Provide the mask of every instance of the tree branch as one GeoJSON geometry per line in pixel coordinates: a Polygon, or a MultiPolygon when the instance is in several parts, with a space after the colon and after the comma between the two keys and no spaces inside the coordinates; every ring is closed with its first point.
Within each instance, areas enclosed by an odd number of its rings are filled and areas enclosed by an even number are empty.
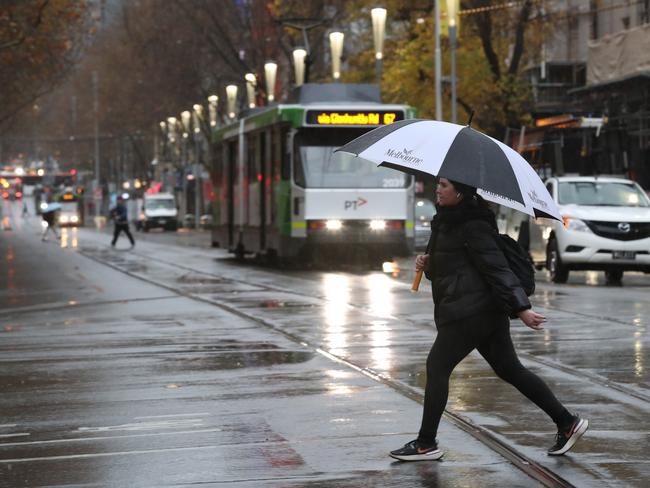
{"type": "Polygon", "coordinates": [[[501,71],[498,58],[492,43],[492,27],[491,12],[488,11],[475,15],[475,21],[480,39],[482,44],[483,50],[495,80],[499,80],[501,77],[501,71]]]}
{"type": "Polygon", "coordinates": [[[517,73],[524,50],[524,32],[531,12],[532,6],[531,0],[525,0],[519,15],[518,21],[516,26],[515,43],[513,53],[508,71],[509,75],[514,75],[517,73]]]}

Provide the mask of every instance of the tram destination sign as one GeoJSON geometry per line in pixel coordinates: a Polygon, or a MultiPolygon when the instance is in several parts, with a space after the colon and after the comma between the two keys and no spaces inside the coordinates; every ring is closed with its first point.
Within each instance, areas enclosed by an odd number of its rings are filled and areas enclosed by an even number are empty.
{"type": "Polygon", "coordinates": [[[371,111],[345,110],[307,110],[305,124],[319,126],[368,126],[385,125],[404,119],[404,112],[401,110],[385,111],[387,110],[371,111]]]}

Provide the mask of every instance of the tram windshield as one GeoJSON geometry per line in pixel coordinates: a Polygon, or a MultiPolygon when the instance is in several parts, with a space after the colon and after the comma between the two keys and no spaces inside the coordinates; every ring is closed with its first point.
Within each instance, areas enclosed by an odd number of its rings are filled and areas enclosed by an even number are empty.
{"type": "Polygon", "coordinates": [[[347,129],[328,129],[320,129],[304,130],[298,133],[296,137],[294,176],[296,184],[304,187],[315,188],[404,188],[410,185],[410,175],[389,168],[377,167],[374,163],[354,157],[349,154],[333,152],[338,148],[360,135],[367,130],[347,129]]]}

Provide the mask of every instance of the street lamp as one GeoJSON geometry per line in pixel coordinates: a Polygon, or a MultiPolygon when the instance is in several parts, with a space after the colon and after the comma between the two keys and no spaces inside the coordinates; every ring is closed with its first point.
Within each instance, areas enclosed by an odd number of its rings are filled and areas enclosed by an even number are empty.
{"type": "Polygon", "coordinates": [[[252,73],[247,73],[245,76],[247,93],[248,103],[248,107],[251,109],[256,107],[255,94],[255,90],[257,83],[256,76],[252,73]]]}
{"type": "Polygon", "coordinates": [[[208,97],[209,107],[209,121],[210,127],[216,127],[217,123],[217,113],[218,95],[211,95],[208,97]]]}
{"type": "Polygon", "coordinates": [[[267,99],[269,103],[274,101],[275,97],[275,90],[277,71],[277,64],[273,61],[269,61],[264,64],[267,99]]]}
{"type": "Polygon", "coordinates": [[[456,70],[456,41],[457,43],[456,20],[459,0],[447,0],[448,29],[449,33],[451,60],[451,119],[452,123],[457,123],[457,95],[456,91],[457,87],[456,70]]]}
{"type": "Polygon", "coordinates": [[[182,136],[185,139],[187,139],[189,135],[190,128],[191,112],[186,110],[181,113],[182,136]]]}
{"type": "Polygon", "coordinates": [[[174,143],[175,141],[175,135],[177,119],[174,117],[168,117],[167,119],[168,131],[168,135],[170,143],[174,143]]]}
{"type": "Polygon", "coordinates": [[[192,114],[194,131],[195,134],[200,132],[201,130],[201,123],[203,111],[203,107],[199,104],[194,104],[193,106],[193,110],[192,114]]]}
{"type": "Polygon", "coordinates": [[[340,78],[341,64],[341,60],[343,48],[344,34],[341,32],[333,32],[329,34],[332,60],[332,69],[333,77],[336,81],[340,78]]]}
{"type": "Polygon", "coordinates": [[[383,53],[383,47],[385,35],[385,29],[387,13],[386,9],[377,7],[371,10],[372,23],[373,27],[373,35],[375,51],[376,65],[376,73],[377,83],[381,84],[381,76],[383,53]]]}
{"type": "Polygon", "coordinates": [[[237,116],[236,105],[238,88],[237,85],[229,85],[226,87],[227,103],[228,117],[233,119],[237,116]]]}
{"type": "Polygon", "coordinates": [[[306,49],[300,48],[296,48],[293,52],[294,67],[295,73],[295,82],[296,86],[300,86],[304,84],[305,70],[305,64],[307,53],[306,49]]]}

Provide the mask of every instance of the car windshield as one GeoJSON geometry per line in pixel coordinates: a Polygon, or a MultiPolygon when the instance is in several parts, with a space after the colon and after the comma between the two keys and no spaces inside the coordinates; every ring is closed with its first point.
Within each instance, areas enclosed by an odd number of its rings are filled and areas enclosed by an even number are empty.
{"type": "Polygon", "coordinates": [[[644,192],[635,184],[623,182],[573,181],[575,182],[561,182],[559,185],[559,203],[564,205],[571,204],[590,206],[615,206],[638,207],[650,207],[650,202],[644,192]]]}
{"type": "Polygon", "coordinates": [[[435,205],[431,200],[425,199],[418,199],[416,202],[415,211],[415,215],[416,221],[424,221],[428,222],[432,219],[436,212],[435,205]]]}
{"type": "Polygon", "coordinates": [[[152,200],[145,200],[145,208],[148,210],[157,210],[164,209],[171,210],[175,208],[174,201],[171,199],[156,199],[152,200]]]}

